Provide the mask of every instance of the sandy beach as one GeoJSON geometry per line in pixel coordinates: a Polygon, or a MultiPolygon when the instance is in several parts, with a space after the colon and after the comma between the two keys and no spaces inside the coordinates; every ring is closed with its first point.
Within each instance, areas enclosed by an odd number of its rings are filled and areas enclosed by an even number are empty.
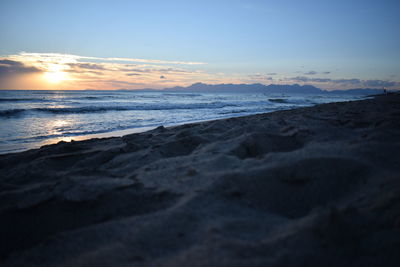
{"type": "Polygon", "coordinates": [[[24,152],[0,156],[0,266],[279,266],[400,266],[400,94],[390,94],[364,100],[329,104],[243,117],[196,123],[167,128],[161,126],[151,131],[115,138],[93,139],[83,141],[63,142],[24,152]]]}

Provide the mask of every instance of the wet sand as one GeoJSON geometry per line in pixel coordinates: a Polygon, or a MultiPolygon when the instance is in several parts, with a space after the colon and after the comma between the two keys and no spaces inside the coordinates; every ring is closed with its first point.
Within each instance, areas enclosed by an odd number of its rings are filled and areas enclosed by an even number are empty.
{"type": "Polygon", "coordinates": [[[60,143],[16,154],[0,155],[0,266],[258,266],[398,266],[400,262],[400,110],[400,94],[392,94],[366,100],[325,104],[317,106],[250,116],[183,125],[169,128],[159,127],[151,131],[119,137],[60,143]]]}

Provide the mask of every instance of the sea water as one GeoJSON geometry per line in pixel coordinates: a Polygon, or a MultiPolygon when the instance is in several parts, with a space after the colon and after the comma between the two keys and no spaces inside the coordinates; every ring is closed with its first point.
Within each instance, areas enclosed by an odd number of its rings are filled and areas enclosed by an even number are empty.
{"type": "Polygon", "coordinates": [[[144,131],[161,125],[169,126],[187,123],[262,113],[307,106],[323,103],[353,100],[361,96],[324,94],[318,95],[296,94],[287,95],[283,94],[220,93],[189,93],[122,91],[82,91],[2,90],[0,94],[0,154],[22,151],[61,141],[80,140],[96,137],[119,136],[130,133],[144,131]]]}

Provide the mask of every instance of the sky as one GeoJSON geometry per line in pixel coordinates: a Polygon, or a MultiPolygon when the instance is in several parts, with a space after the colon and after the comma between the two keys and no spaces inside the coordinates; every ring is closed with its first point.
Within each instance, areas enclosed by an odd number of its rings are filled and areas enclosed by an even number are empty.
{"type": "Polygon", "coordinates": [[[0,89],[134,89],[185,86],[198,82],[213,84],[224,83],[311,84],[324,89],[379,88],[400,89],[400,1],[396,0],[247,0],[156,1],[148,0],[139,1],[45,0],[0,0],[0,89]]]}

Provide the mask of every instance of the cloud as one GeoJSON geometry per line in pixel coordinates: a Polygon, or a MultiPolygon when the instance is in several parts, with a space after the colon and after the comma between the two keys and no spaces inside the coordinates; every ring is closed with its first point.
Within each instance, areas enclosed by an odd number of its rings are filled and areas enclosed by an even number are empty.
{"type": "Polygon", "coordinates": [[[149,73],[194,73],[191,71],[181,69],[171,68],[151,68],[147,67],[145,68],[123,68],[118,70],[123,71],[130,72],[149,73]]]}
{"type": "Polygon", "coordinates": [[[0,60],[0,65],[16,66],[19,66],[23,64],[20,62],[15,61],[11,60],[4,59],[0,60]]]}
{"type": "Polygon", "coordinates": [[[81,74],[104,75],[103,71],[107,71],[108,69],[104,66],[100,64],[84,63],[68,63],[64,65],[70,67],[70,69],[66,68],[62,68],[62,72],[63,71],[70,73],[81,74]]]}
{"type": "Polygon", "coordinates": [[[400,82],[394,82],[395,78],[385,80],[337,79],[326,78],[330,71],[321,72],[311,71],[307,72],[303,69],[293,76],[283,77],[284,73],[271,72],[266,74],[261,72],[248,75],[240,73],[233,74],[219,73],[210,73],[201,68],[186,65],[205,64],[198,62],[189,62],[154,60],[127,58],[105,58],[53,53],[22,53],[0,57],[0,75],[6,75],[12,79],[2,79],[0,88],[8,88],[6,83],[20,83],[12,88],[21,88],[38,88],[43,87],[43,89],[52,87],[39,75],[14,76],[11,74],[24,73],[47,72],[68,72],[68,78],[60,84],[54,85],[66,89],[80,89],[96,87],[100,89],[139,88],[163,88],[169,86],[182,86],[189,85],[197,81],[214,84],[221,83],[265,83],[290,84],[294,83],[313,84],[325,89],[372,87],[399,87],[400,82]]]}
{"type": "Polygon", "coordinates": [[[135,62],[153,64],[163,64],[182,65],[202,65],[207,63],[200,62],[196,62],[178,61],[173,61],[159,60],[147,59],[127,58],[108,58],[90,57],[83,57],[81,58],[100,60],[110,61],[119,62],[135,62]]]}
{"type": "Polygon", "coordinates": [[[85,69],[94,70],[106,70],[106,69],[103,65],[90,63],[68,63],[67,65],[73,68],[85,69]]]}
{"type": "Polygon", "coordinates": [[[366,80],[365,82],[364,80],[364,85],[368,87],[390,87],[395,86],[400,84],[400,83],[392,81],[376,80],[366,80]]]}
{"type": "Polygon", "coordinates": [[[308,75],[314,75],[318,73],[315,71],[310,71],[303,74],[308,75]]]}
{"type": "Polygon", "coordinates": [[[251,74],[253,75],[248,75],[249,78],[253,80],[262,81],[271,81],[274,79],[271,77],[269,77],[265,75],[261,74],[251,74]]]}
{"type": "Polygon", "coordinates": [[[186,70],[173,68],[166,68],[162,69],[157,69],[157,71],[171,73],[191,73],[191,72],[186,70]]]}
{"type": "Polygon", "coordinates": [[[114,80],[108,80],[104,81],[101,82],[104,82],[117,84],[132,85],[145,85],[142,83],[130,82],[126,81],[114,80]]]}
{"type": "MultiPolygon", "coordinates": [[[[88,82],[91,89],[94,83],[100,89],[116,89],[121,86],[128,85],[139,89],[141,85],[145,85],[149,87],[158,88],[164,87],[167,83],[172,86],[181,85],[187,85],[199,80],[206,82],[211,81],[216,74],[210,74],[193,66],[189,68],[185,65],[194,65],[206,64],[201,62],[153,60],[129,58],[106,58],[54,53],[31,53],[23,52],[16,54],[1,56],[0,58],[5,60],[1,66],[3,73],[9,73],[13,67],[15,69],[25,67],[25,72],[39,70],[43,72],[63,72],[68,74],[69,77],[56,86],[66,89],[77,89],[88,88],[88,82]]],[[[55,85],[49,85],[44,78],[38,75],[20,83],[19,88],[31,87],[28,85],[36,82],[38,88],[50,88],[55,85]]],[[[0,88],[6,88],[5,82],[1,83],[0,88]]]]}
{"type": "MultiPolygon", "coordinates": [[[[314,71],[308,71],[310,72],[305,72],[304,75],[315,75],[319,73],[320,72],[314,71]]],[[[321,72],[321,74],[327,75],[331,73],[330,71],[324,71],[326,72],[321,72]]]]}
{"type": "Polygon", "coordinates": [[[310,83],[327,83],[331,85],[345,87],[369,87],[374,88],[399,86],[400,84],[399,82],[384,80],[362,80],[357,78],[347,79],[341,79],[319,78],[310,78],[303,76],[296,76],[298,77],[294,77],[287,79],[293,82],[310,83]]]}
{"type": "Polygon", "coordinates": [[[134,86],[138,85],[142,86],[147,84],[144,83],[136,82],[123,81],[119,80],[112,80],[114,79],[106,80],[102,80],[100,81],[96,79],[92,80],[86,80],[85,83],[96,83],[107,84],[111,84],[115,86],[123,85],[127,85],[134,86]]]}
{"type": "Polygon", "coordinates": [[[342,84],[348,84],[357,85],[362,83],[363,82],[359,79],[355,78],[351,79],[341,79],[331,80],[331,82],[342,84]]]}
{"type": "Polygon", "coordinates": [[[18,61],[10,60],[6,59],[2,59],[1,61],[0,59],[0,76],[7,76],[21,74],[35,73],[42,72],[42,70],[38,68],[31,66],[27,66],[24,64],[18,61]]]}
{"type": "Polygon", "coordinates": [[[77,69],[71,69],[67,70],[63,70],[63,72],[66,72],[75,74],[79,74],[81,76],[89,74],[96,75],[104,75],[104,73],[99,71],[84,71],[77,69]]]}
{"type": "Polygon", "coordinates": [[[17,55],[26,58],[39,58],[46,59],[52,61],[55,59],[63,59],[68,61],[72,63],[81,60],[90,60],[102,62],[116,62],[114,63],[123,62],[134,62],[152,64],[160,64],[165,65],[163,64],[182,65],[200,65],[207,64],[202,62],[182,61],[170,61],[166,60],[146,59],[130,58],[108,57],[97,57],[83,56],[67,54],[53,53],[32,53],[22,52],[17,55]]]}
{"type": "Polygon", "coordinates": [[[120,71],[133,72],[145,73],[149,73],[154,71],[154,69],[143,69],[135,68],[131,68],[127,69],[125,68],[123,69],[119,69],[120,71]]]}
{"type": "Polygon", "coordinates": [[[303,76],[296,76],[298,77],[289,78],[289,80],[291,80],[295,82],[305,82],[303,83],[310,82],[316,82],[321,83],[330,82],[333,80],[326,78],[310,78],[303,76]]]}

